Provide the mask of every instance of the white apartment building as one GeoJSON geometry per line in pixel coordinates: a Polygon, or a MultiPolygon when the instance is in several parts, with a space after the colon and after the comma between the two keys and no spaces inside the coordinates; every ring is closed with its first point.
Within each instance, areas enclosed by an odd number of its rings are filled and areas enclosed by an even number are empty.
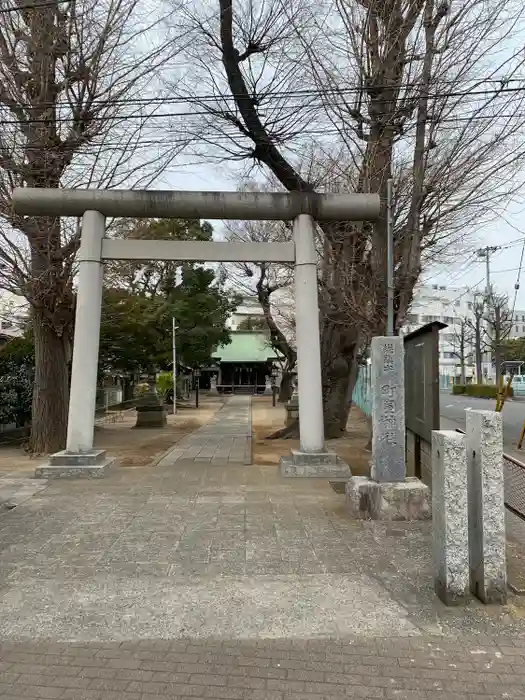
{"type": "Polygon", "coordinates": [[[515,310],[512,317],[512,322],[510,326],[509,332],[507,337],[510,339],[515,339],[525,337],[525,310],[515,310]]]}
{"type": "MultiPolygon", "coordinates": [[[[402,333],[406,334],[430,322],[439,321],[448,325],[440,331],[439,358],[441,374],[453,376],[459,373],[459,362],[458,353],[461,334],[461,324],[464,319],[473,320],[474,293],[468,288],[455,288],[438,285],[419,285],[415,290],[407,325],[402,329],[402,333]]],[[[471,343],[467,348],[469,359],[466,368],[467,376],[472,377],[475,373],[474,347],[471,343]]]]}
{"type": "Polygon", "coordinates": [[[16,296],[5,291],[0,291],[0,336],[4,341],[14,337],[22,336],[24,326],[27,321],[28,313],[28,306],[26,300],[21,297],[16,296]]]}

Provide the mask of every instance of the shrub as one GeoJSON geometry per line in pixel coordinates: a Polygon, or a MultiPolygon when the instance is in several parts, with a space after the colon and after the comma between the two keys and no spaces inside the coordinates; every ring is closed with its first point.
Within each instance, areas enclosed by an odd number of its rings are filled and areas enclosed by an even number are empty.
{"type": "Polygon", "coordinates": [[[173,393],[173,373],[164,371],[157,374],[156,379],[156,386],[157,392],[165,403],[170,392],[173,393]]]}
{"type": "Polygon", "coordinates": [[[5,424],[14,423],[18,427],[22,427],[30,421],[31,417],[32,395],[34,376],[34,355],[32,343],[24,338],[15,338],[7,343],[0,351],[0,423],[5,424]]]}
{"type": "Polygon", "coordinates": [[[466,389],[466,385],[460,384],[454,384],[452,387],[452,392],[455,396],[456,395],[464,394],[466,389]]]}
{"type": "MultiPolygon", "coordinates": [[[[482,384],[470,384],[465,387],[465,394],[472,397],[482,398],[497,399],[498,393],[498,387],[493,384],[480,385],[482,384]]],[[[507,398],[513,396],[513,392],[512,387],[508,390],[507,398]]]]}

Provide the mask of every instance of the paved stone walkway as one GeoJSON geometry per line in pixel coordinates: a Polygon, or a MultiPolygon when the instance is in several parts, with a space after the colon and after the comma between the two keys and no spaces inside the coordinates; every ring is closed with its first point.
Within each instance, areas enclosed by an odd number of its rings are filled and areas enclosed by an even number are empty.
{"type": "Polygon", "coordinates": [[[472,605],[459,609],[446,609],[433,594],[429,523],[392,524],[351,521],[343,500],[325,481],[281,479],[277,468],[198,459],[174,460],[151,468],[116,468],[106,480],[54,481],[12,510],[0,512],[0,700],[19,698],[73,698],[77,700],[173,700],[199,697],[262,700],[332,700],[340,697],[439,700],[525,698],[525,608],[518,598],[505,608],[472,605]]]}
{"type": "Polygon", "coordinates": [[[475,700],[516,699],[525,697],[525,642],[513,638],[446,640],[434,637],[414,638],[361,640],[355,643],[332,640],[289,641],[276,639],[253,642],[234,640],[166,640],[125,642],[121,644],[49,643],[4,644],[0,648],[0,698],[54,698],[66,700],[188,700],[193,697],[232,700],[333,700],[344,698],[398,700],[475,700]]]}
{"type": "Polygon", "coordinates": [[[251,464],[251,396],[237,395],[229,398],[222,408],[217,413],[210,423],[198,429],[178,442],[174,450],[161,461],[161,466],[173,464],[178,461],[209,462],[213,464],[251,464]]]}
{"type": "Polygon", "coordinates": [[[0,477],[0,510],[11,509],[19,505],[33,496],[40,491],[46,488],[46,483],[38,481],[32,478],[28,478],[18,475],[8,476],[0,477]]]}

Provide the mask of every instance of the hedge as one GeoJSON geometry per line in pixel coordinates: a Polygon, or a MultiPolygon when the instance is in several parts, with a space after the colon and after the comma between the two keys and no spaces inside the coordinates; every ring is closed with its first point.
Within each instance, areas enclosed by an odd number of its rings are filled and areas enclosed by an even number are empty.
{"type": "MultiPolygon", "coordinates": [[[[458,395],[466,395],[471,397],[484,398],[497,399],[498,389],[496,385],[492,384],[472,384],[462,385],[458,384],[453,386],[453,394],[458,395]]],[[[511,386],[507,393],[507,397],[512,397],[514,393],[511,386]]]]}
{"type": "Polygon", "coordinates": [[[452,387],[452,393],[455,395],[460,395],[465,393],[466,385],[460,384],[454,384],[452,387]]]}

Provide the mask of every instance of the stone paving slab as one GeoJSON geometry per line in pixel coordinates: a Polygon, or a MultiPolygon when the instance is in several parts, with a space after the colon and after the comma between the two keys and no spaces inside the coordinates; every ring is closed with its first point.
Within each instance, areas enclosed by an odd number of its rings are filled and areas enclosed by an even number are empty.
{"type": "Polygon", "coordinates": [[[178,442],[174,450],[163,458],[161,466],[171,465],[180,460],[218,464],[251,464],[251,397],[247,395],[237,395],[229,398],[222,408],[217,412],[210,422],[188,435],[178,442]]]}
{"type": "Polygon", "coordinates": [[[114,644],[7,643],[0,646],[0,697],[4,700],[11,698],[54,698],[77,700],[179,700],[191,698],[210,698],[230,700],[333,700],[342,698],[424,700],[475,700],[516,699],[525,697],[525,642],[514,638],[446,640],[433,637],[349,641],[307,639],[300,643],[283,639],[266,640],[254,643],[236,640],[195,639],[136,641],[114,644]]]}
{"type": "Polygon", "coordinates": [[[17,506],[27,500],[40,491],[46,488],[46,482],[36,481],[34,479],[21,477],[11,477],[7,476],[0,478],[0,511],[3,509],[9,509],[17,506]]]}
{"type": "Polygon", "coordinates": [[[0,514],[0,699],[49,697],[106,700],[156,700],[198,697],[294,700],[332,700],[339,697],[438,700],[524,698],[525,610],[515,598],[508,607],[473,605],[451,611],[434,597],[430,523],[375,523],[350,520],[344,498],[323,481],[282,479],[276,467],[180,460],[146,469],[115,468],[105,481],[55,481],[13,509],[0,514]]]}

